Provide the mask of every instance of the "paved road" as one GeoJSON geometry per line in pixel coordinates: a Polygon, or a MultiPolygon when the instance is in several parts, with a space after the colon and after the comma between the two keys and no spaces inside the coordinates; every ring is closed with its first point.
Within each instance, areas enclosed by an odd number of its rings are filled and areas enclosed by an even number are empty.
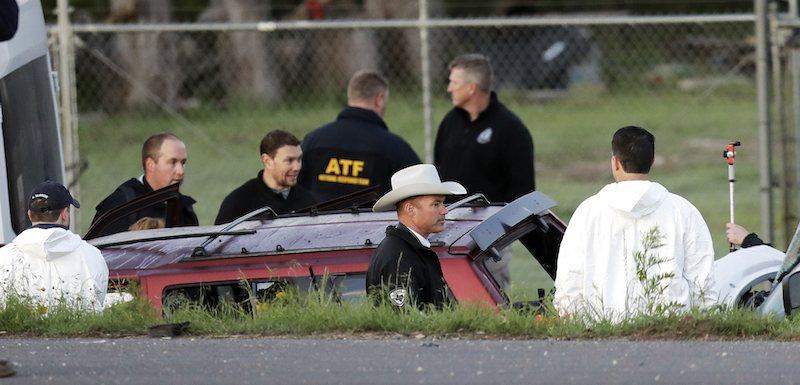
{"type": "Polygon", "coordinates": [[[0,384],[218,384],[478,384],[634,384],[649,383],[672,384],[800,384],[800,343],[760,342],[713,342],[539,341],[465,341],[417,339],[403,340],[326,340],[304,339],[294,340],[261,338],[195,339],[187,338],[165,339],[130,338],[126,339],[20,339],[1,337],[0,342],[0,359],[10,359],[20,364],[17,376],[0,380],[0,384]]]}

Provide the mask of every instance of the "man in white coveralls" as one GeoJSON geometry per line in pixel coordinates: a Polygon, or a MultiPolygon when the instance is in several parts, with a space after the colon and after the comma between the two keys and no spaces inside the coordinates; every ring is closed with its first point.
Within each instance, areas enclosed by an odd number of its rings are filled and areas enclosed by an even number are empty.
{"type": "Polygon", "coordinates": [[[711,236],[702,215],[689,201],[669,191],[661,185],[648,180],[648,174],[654,161],[654,136],[642,127],[630,126],[617,130],[612,139],[612,173],[616,182],[607,185],[596,194],[582,202],[573,214],[560,246],[555,284],[554,306],[563,315],[580,314],[619,321],[626,317],[640,314],[649,300],[654,305],[674,304],[684,309],[695,306],[706,307],[716,303],[717,290],[712,274],[714,254],[711,236]],[[647,251],[658,263],[638,269],[634,255],[643,252],[643,241],[654,228],[660,233],[654,248],[647,251]],[[659,277],[657,294],[648,300],[643,290],[646,286],[636,274],[644,269],[648,278],[659,277]]]}

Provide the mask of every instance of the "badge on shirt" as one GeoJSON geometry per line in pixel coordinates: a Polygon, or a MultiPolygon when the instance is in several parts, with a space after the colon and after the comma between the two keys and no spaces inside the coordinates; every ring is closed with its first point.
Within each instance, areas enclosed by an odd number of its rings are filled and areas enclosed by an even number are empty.
{"type": "Polygon", "coordinates": [[[399,307],[404,306],[406,299],[406,288],[396,288],[389,293],[391,303],[399,307]]]}
{"type": "Polygon", "coordinates": [[[477,143],[482,144],[486,144],[490,142],[492,137],[493,131],[491,127],[488,127],[479,134],[477,138],[477,143]]]}

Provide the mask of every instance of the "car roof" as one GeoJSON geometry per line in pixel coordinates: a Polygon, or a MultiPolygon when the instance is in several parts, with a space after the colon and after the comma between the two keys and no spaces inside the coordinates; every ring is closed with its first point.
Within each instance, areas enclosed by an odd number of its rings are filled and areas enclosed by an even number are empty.
{"type": "MultiPolygon", "coordinates": [[[[384,239],[386,227],[397,223],[396,212],[382,212],[354,211],[350,212],[323,214],[311,214],[265,219],[246,220],[232,227],[228,225],[185,227],[125,232],[90,240],[89,242],[101,249],[110,270],[131,270],[151,269],[184,261],[313,252],[332,250],[348,250],[374,248],[384,239]],[[207,243],[200,253],[197,248],[207,243]]],[[[429,238],[433,245],[471,247],[472,239],[465,235],[487,218],[502,209],[498,204],[479,207],[457,207],[447,214],[445,227],[442,232],[433,234],[429,238]]]]}

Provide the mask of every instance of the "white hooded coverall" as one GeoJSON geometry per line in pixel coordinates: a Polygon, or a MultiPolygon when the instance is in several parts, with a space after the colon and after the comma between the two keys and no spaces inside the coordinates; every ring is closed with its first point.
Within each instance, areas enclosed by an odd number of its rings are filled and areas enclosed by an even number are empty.
{"type": "Polygon", "coordinates": [[[659,243],[664,245],[651,250],[647,253],[663,261],[647,269],[647,276],[673,273],[674,277],[661,280],[661,285],[666,289],[656,302],[661,304],[676,303],[691,307],[704,307],[714,304],[717,298],[717,288],[711,273],[714,260],[713,244],[707,225],[698,210],[684,198],[668,192],[661,184],[648,181],[625,181],[609,184],[579,205],[572,217],[562,240],[558,256],[554,304],[561,314],[590,313],[591,317],[609,318],[618,322],[622,317],[639,315],[648,303],[643,303],[643,287],[637,275],[634,253],[642,250],[642,238],[656,226],[662,237],[659,243]]]}
{"type": "Polygon", "coordinates": [[[4,303],[9,295],[28,297],[37,305],[52,307],[64,301],[70,306],[85,310],[101,311],[107,290],[109,270],[106,263],[99,250],[68,230],[59,226],[43,228],[35,226],[22,232],[10,243],[0,249],[0,301],[4,303]]]}

